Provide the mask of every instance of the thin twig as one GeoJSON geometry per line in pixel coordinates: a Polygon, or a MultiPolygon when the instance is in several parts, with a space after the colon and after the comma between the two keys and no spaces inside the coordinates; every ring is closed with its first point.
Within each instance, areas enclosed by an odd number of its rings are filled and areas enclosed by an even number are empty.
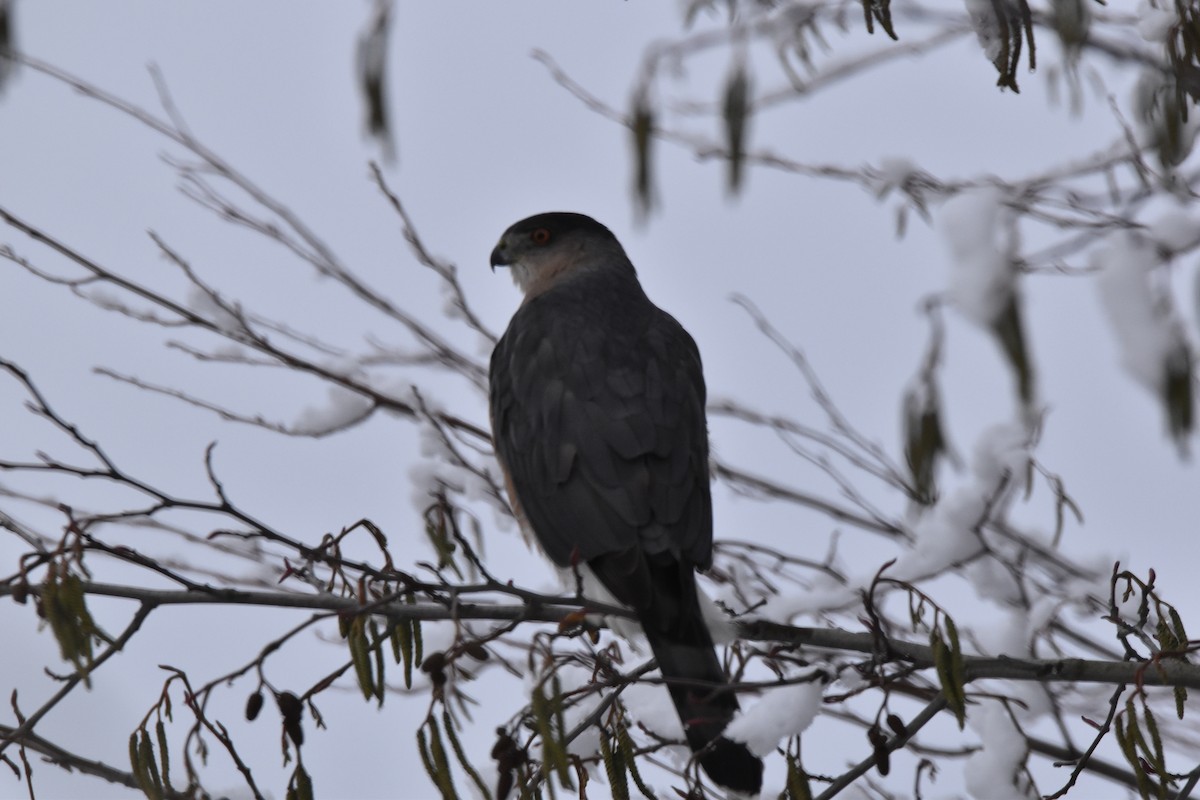
{"type": "MultiPolygon", "coordinates": [[[[26,734],[30,733],[39,721],[47,714],[81,682],[91,675],[113,655],[121,650],[134,634],[138,631],[145,620],[157,605],[153,601],[142,600],[132,619],[123,632],[84,670],[80,670],[66,678],[58,691],[20,724],[0,740],[0,754],[10,745],[21,741],[26,734]]],[[[11,587],[0,587],[1,591],[11,587]]]]}

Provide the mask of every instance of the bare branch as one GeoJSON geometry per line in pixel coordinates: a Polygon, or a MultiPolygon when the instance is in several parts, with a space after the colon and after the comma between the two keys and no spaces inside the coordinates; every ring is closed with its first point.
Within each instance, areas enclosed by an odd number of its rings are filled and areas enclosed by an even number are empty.
{"type": "MultiPolygon", "coordinates": [[[[17,727],[9,731],[0,741],[0,754],[13,743],[23,742],[26,735],[32,732],[37,723],[47,714],[79,684],[92,674],[113,655],[121,650],[138,630],[155,607],[153,603],[143,601],[122,633],[91,663],[86,671],[78,671],[65,679],[61,688],[30,715],[17,727]]],[[[0,591],[6,591],[9,587],[0,587],[0,591]]]]}

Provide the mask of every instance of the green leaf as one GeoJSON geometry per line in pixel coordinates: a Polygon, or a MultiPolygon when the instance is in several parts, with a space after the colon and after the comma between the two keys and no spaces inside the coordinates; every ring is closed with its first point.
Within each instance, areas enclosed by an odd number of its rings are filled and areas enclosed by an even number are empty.
{"type": "Polygon", "coordinates": [[[1160,617],[1155,628],[1155,637],[1160,647],[1164,651],[1173,651],[1177,649],[1180,643],[1175,638],[1174,631],[1169,625],[1166,620],[1160,617]]]}
{"type": "Polygon", "coordinates": [[[156,735],[159,751],[159,756],[161,765],[162,783],[166,789],[170,789],[170,769],[169,750],[165,730],[165,726],[161,719],[156,722],[156,735]]]}
{"type": "MultiPolygon", "coordinates": [[[[931,632],[930,642],[935,664],[935,668],[947,706],[955,716],[961,731],[965,724],[965,695],[964,686],[956,681],[955,655],[952,648],[947,646],[936,626],[931,632]]],[[[961,662],[961,653],[957,657],[961,662]]]]}
{"type": "Polygon", "coordinates": [[[61,598],[61,585],[56,576],[56,571],[52,566],[42,590],[42,611],[59,646],[63,660],[74,661],[78,655],[78,638],[71,619],[65,608],[61,598]]]}
{"type": "Polygon", "coordinates": [[[140,789],[150,797],[147,787],[149,783],[148,773],[142,760],[139,748],[139,742],[138,731],[135,730],[130,736],[128,744],[131,771],[135,778],[140,789]]]}
{"type": "Polygon", "coordinates": [[[535,686],[531,699],[531,709],[536,727],[542,742],[543,758],[542,771],[548,777],[551,772],[557,773],[561,785],[569,790],[573,787],[566,750],[561,741],[561,719],[560,712],[561,698],[557,695],[551,699],[544,693],[544,683],[539,683],[535,686]]]}
{"type": "Polygon", "coordinates": [[[311,778],[302,765],[298,763],[294,771],[288,793],[289,800],[314,800],[314,790],[311,778]]]}
{"type": "Polygon", "coordinates": [[[624,761],[623,755],[619,748],[615,752],[611,745],[609,732],[602,729],[600,733],[600,746],[601,756],[613,800],[629,800],[628,776],[624,761]]]}
{"type": "Polygon", "coordinates": [[[365,619],[361,616],[356,616],[350,626],[347,638],[353,665],[358,683],[365,699],[370,700],[375,696],[375,691],[370,659],[365,631],[365,619]]]}
{"type": "Polygon", "coordinates": [[[434,771],[435,783],[441,792],[444,800],[457,800],[458,796],[454,786],[451,768],[445,750],[440,728],[435,718],[429,717],[428,724],[431,732],[430,747],[434,771]]]}
{"type": "Polygon", "coordinates": [[[625,765],[639,790],[647,800],[655,800],[656,796],[644,782],[636,763],[636,748],[626,726],[622,721],[617,730],[617,740],[622,756],[625,765]]]}
{"type": "Polygon", "coordinates": [[[966,678],[965,663],[956,625],[951,617],[945,616],[945,624],[951,656],[951,674],[956,686],[965,688],[966,678]]]}
{"type": "Polygon", "coordinates": [[[790,800],[812,800],[812,794],[807,775],[802,768],[798,756],[788,755],[786,763],[785,796],[790,800]]]}
{"type": "Polygon", "coordinates": [[[1177,611],[1173,606],[1168,606],[1168,612],[1172,628],[1178,641],[1185,643],[1189,640],[1181,618],[1177,611]]]}
{"type": "Polygon", "coordinates": [[[1131,726],[1136,725],[1136,721],[1131,718],[1129,728],[1125,723],[1125,717],[1118,715],[1115,722],[1115,735],[1120,749],[1133,770],[1138,787],[1139,794],[1144,798],[1148,798],[1150,794],[1150,783],[1140,759],[1137,755],[1135,745],[1130,733],[1131,726]]]}
{"type": "Polygon", "coordinates": [[[1145,726],[1152,748],[1152,752],[1148,753],[1148,760],[1160,779],[1161,788],[1165,788],[1165,777],[1168,773],[1165,764],[1165,758],[1161,736],[1154,714],[1148,704],[1143,700],[1142,705],[1142,713],[1145,726]]]}
{"type": "Polygon", "coordinates": [[[1154,765],[1155,755],[1151,745],[1147,743],[1146,739],[1138,722],[1138,716],[1132,695],[1127,701],[1125,711],[1127,724],[1126,731],[1132,756],[1138,763],[1136,771],[1140,771],[1145,781],[1145,790],[1142,789],[1142,777],[1138,778],[1139,788],[1144,797],[1149,797],[1152,789],[1154,794],[1161,798],[1165,796],[1165,782],[1151,777],[1144,767],[1142,759],[1137,756],[1138,750],[1145,754],[1145,763],[1150,764],[1156,771],[1158,767],[1154,765]]]}
{"type": "Polygon", "coordinates": [[[417,729],[416,735],[418,746],[418,751],[430,781],[437,787],[439,782],[436,768],[430,751],[424,726],[417,729]]]}
{"type": "MultiPolygon", "coordinates": [[[[389,633],[393,656],[395,663],[403,665],[403,677],[406,688],[412,689],[412,676],[414,660],[414,633],[415,621],[408,619],[398,619],[393,621],[389,633]]],[[[409,595],[406,602],[413,603],[413,598],[409,595]]],[[[415,657],[416,663],[420,663],[420,655],[415,657]]]]}
{"type": "Polygon", "coordinates": [[[161,800],[164,796],[162,783],[158,771],[152,741],[146,729],[141,729],[138,747],[138,756],[140,761],[144,766],[147,777],[147,785],[142,788],[150,800],[161,800]]]}
{"type": "Polygon", "coordinates": [[[443,709],[442,718],[444,729],[457,759],[469,776],[483,798],[490,800],[492,795],[478,772],[467,757],[457,734],[453,719],[447,709],[443,709]]]}
{"type": "Polygon", "coordinates": [[[431,518],[426,524],[425,528],[426,534],[438,557],[438,568],[451,568],[459,578],[463,577],[455,559],[455,553],[458,547],[450,534],[444,521],[435,524],[431,518]]]}

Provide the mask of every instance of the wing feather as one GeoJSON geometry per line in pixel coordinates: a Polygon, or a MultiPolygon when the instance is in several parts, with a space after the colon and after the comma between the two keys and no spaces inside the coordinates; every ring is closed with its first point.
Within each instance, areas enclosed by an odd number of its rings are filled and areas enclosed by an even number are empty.
{"type": "Polygon", "coordinates": [[[711,503],[707,474],[708,445],[704,410],[705,392],[698,350],[690,336],[672,317],[651,304],[635,281],[608,279],[585,287],[582,279],[535,297],[520,308],[494,351],[491,364],[491,403],[497,455],[506,469],[519,504],[546,553],[558,564],[635,551],[648,555],[663,553],[704,569],[711,561],[711,503]]]}

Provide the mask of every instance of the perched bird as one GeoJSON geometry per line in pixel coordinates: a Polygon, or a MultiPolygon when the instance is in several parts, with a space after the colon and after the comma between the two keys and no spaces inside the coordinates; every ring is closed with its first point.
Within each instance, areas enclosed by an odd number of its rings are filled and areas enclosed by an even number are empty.
{"type": "Polygon", "coordinates": [[[491,265],[509,267],[525,298],[494,350],[490,366],[490,408],[496,450],[518,518],[557,567],[592,573],[615,600],[634,611],[658,664],[695,756],[712,781],[729,789],[756,795],[761,788],[762,762],[742,744],[722,735],[740,706],[725,677],[701,609],[694,571],[710,567],[712,559],[712,519],[705,406],[706,392],[698,346],[680,324],[648,299],[622,246],[606,227],[582,214],[559,212],[531,216],[509,227],[491,254],[491,265]]]}

